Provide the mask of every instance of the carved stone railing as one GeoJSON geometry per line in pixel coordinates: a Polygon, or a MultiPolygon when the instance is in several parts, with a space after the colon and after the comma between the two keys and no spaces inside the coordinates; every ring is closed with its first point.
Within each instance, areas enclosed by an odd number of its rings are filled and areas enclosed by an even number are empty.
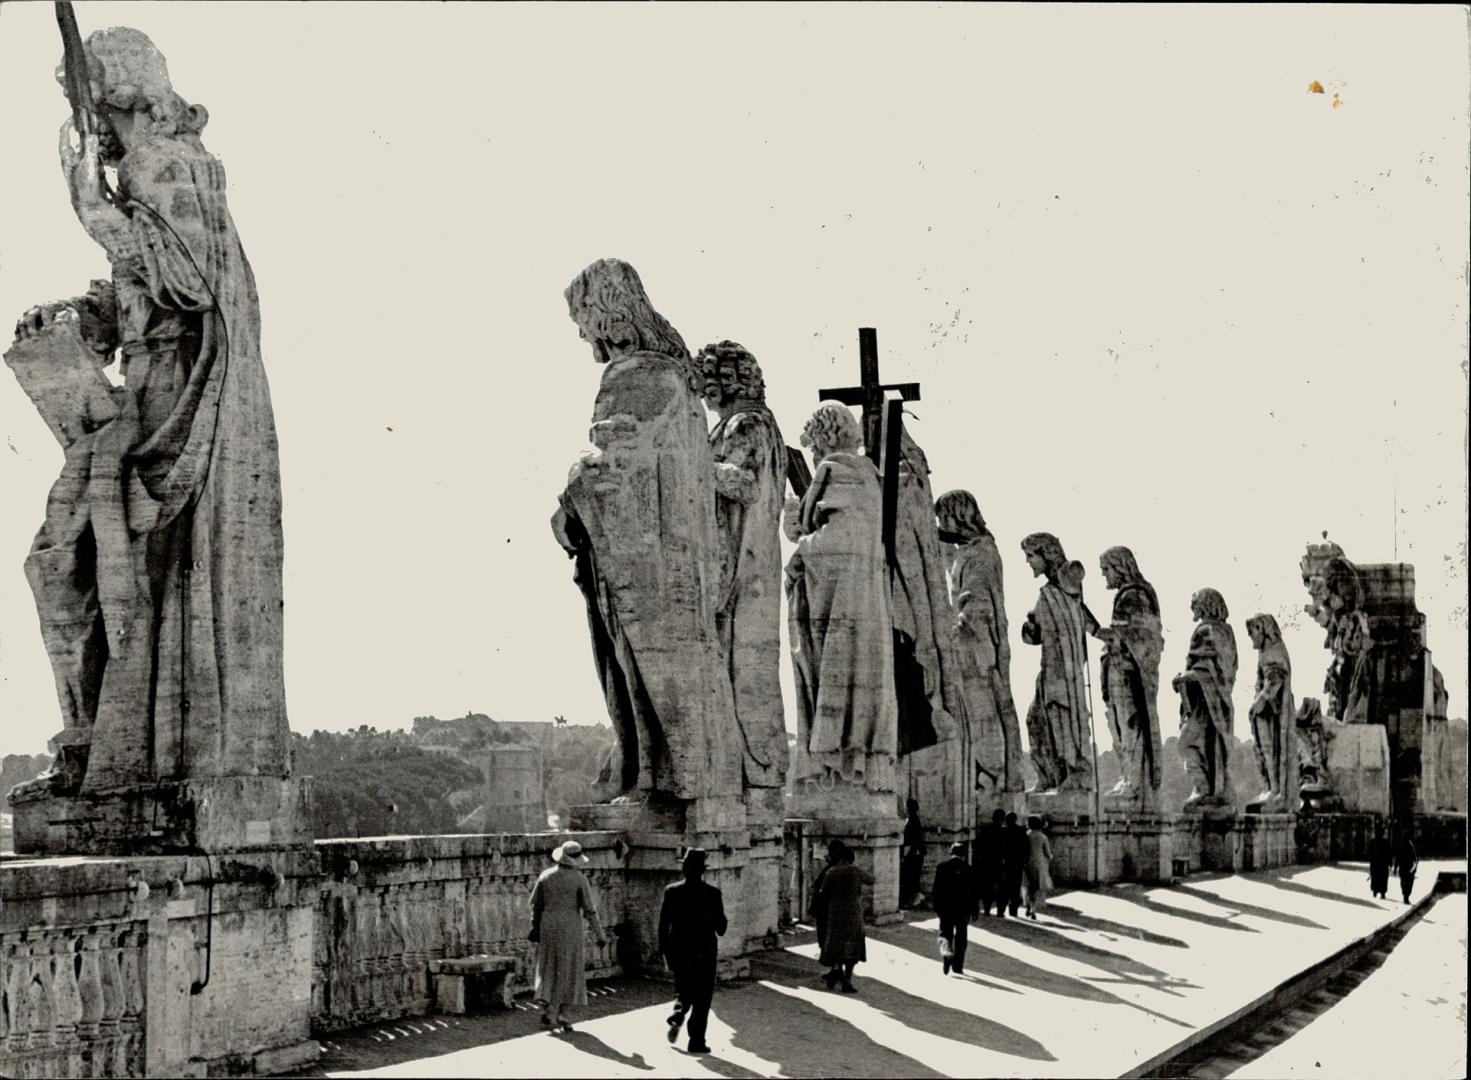
{"type": "Polygon", "coordinates": [[[529,897],[537,876],[549,867],[551,850],[569,838],[580,841],[591,862],[583,868],[592,886],[599,915],[610,936],[607,946],[587,941],[587,970],[593,976],[612,975],[619,970],[613,929],[625,920],[623,845],[616,833],[455,835],[318,841],[317,850],[324,878],[316,912],[312,982],[312,1030],[319,1033],[431,1011],[429,964],[432,960],[484,953],[517,958],[516,982],[524,988],[531,979],[534,947],[527,941],[530,915],[529,897]]]}
{"type": "Polygon", "coordinates": [[[141,1076],[144,1068],[145,986],[142,975],[142,953],[146,940],[146,924],[126,920],[85,927],[39,928],[0,936],[0,1052],[6,1064],[3,1075],[18,1077],[106,1076],[141,1076]]]}

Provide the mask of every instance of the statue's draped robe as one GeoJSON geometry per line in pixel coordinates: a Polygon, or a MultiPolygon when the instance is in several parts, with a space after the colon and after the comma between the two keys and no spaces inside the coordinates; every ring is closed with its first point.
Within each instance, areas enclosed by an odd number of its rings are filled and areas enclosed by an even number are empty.
{"type": "Polygon", "coordinates": [[[745,784],[755,787],[782,787],[787,770],[789,753],[779,674],[782,571],[779,526],[785,481],[786,453],[783,437],[769,408],[751,404],[720,421],[709,435],[715,465],[716,521],[722,552],[719,592],[715,612],[717,631],[733,690],[735,713],[744,742],[743,767],[745,784]]]}
{"type": "MultiPolygon", "coordinates": [[[[959,735],[959,725],[965,722],[963,680],[935,514],[927,458],[905,430],[901,435],[895,539],[896,574],[892,582],[893,627],[912,641],[914,663],[920,670],[915,686],[896,685],[901,702],[921,693],[929,706],[929,725],[912,721],[900,735],[901,752],[907,753],[959,735]]],[[[912,674],[900,664],[902,675],[912,674]]],[[[900,709],[909,716],[916,710],[900,709]]]]}
{"type": "Polygon", "coordinates": [[[952,546],[953,557],[947,575],[949,602],[960,623],[957,636],[966,697],[965,713],[974,735],[973,754],[981,769],[984,790],[1007,792],[1023,791],[1019,722],[1009,681],[1010,650],[1003,592],[1002,562],[994,538],[988,531],[952,546]]]}
{"type": "Polygon", "coordinates": [[[798,716],[798,739],[791,772],[796,780],[838,778],[878,792],[894,791],[897,744],[897,707],[893,677],[892,618],[881,529],[881,491],[877,470],[865,456],[835,451],[820,463],[801,505],[801,536],[786,568],[790,636],[798,716]]]}
{"type": "Polygon", "coordinates": [[[155,781],[210,776],[287,776],[290,760],[282,674],[281,503],[277,439],[259,343],[259,305],[253,276],[226,206],[224,170],[194,137],[146,140],[119,163],[119,186],[132,215],[114,264],[125,385],[116,419],[69,446],[66,465],[48,500],[47,518],[25,563],[70,729],[92,728],[83,790],[96,792],[155,781]]]}
{"type": "Polygon", "coordinates": [[[1284,644],[1280,639],[1267,641],[1259,654],[1254,696],[1249,715],[1259,768],[1271,802],[1289,810],[1296,810],[1298,775],[1296,713],[1291,684],[1291,663],[1284,644]]]}
{"type": "Polygon", "coordinates": [[[576,551],[578,583],[586,598],[595,660],[619,746],[611,782],[617,791],[658,792],[681,799],[739,794],[741,753],[731,697],[716,641],[714,608],[721,556],[716,531],[714,470],[703,407],[690,385],[688,360],[652,352],[641,352],[612,360],[605,368],[594,407],[591,440],[597,448],[572,468],[561,502],[576,551]]]}
{"type": "Polygon", "coordinates": [[[1158,603],[1152,588],[1143,582],[1125,582],[1115,595],[1110,624],[1117,635],[1117,646],[1104,649],[1101,661],[1101,683],[1110,731],[1122,774],[1121,783],[1124,790],[1158,791],[1160,784],[1161,735],[1157,706],[1160,664],[1163,642],[1158,603]]]}
{"type": "Polygon", "coordinates": [[[1229,798],[1228,771],[1228,745],[1224,737],[1232,731],[1233,717],[1232,691],[1238,669],[1238,655],[1234,633],[1227,622],[1205,618],[1198,623],[1193,631],[1186,662],[1186,672],[1195,675],[1195,680],[1186,683],[1182,692],[1180,750],[1198,796],[1229,798]]]}
{"type": "Polygon", "coordinates": [[[1086,682],[1086,658],[1083,639],[1085,622],[1080,598],[1050,579],[1041,589],[1037,603],[1024,626],[1022,636],[1026,643],[1041,646],[1042,656],[1033,700],[1026,716],[1032,759],[1038,775],[1037,786],[1039,792],[1061,788],[1092,790],[1092,762],[1086,682]]]}

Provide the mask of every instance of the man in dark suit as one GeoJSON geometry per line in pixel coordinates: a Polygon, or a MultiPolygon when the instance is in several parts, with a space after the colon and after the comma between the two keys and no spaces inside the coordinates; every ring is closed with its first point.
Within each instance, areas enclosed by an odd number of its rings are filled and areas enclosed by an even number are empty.
{"type": "Polygon", "coordinates": [[[706,865],[706,851],[691,847],[685,853],[682,863],[683,880],[667,886],[664,892],[659,921],[659,948],[675,978],[677,998],[673,1012],[668,1018],[668,1041],[674,1044],[688,1013],[688,1051],[693,1054],[710,1053],[705,1037],[715,980],[719,937],[728,928],[720,889],[701,880],[706,865]]]}
{"type": "Polygon", "coordinates": [[[956,843],[950,846],[950,856],[937,867],[932,893],[932,905],[939,918],[942,940],[942,968],[947,975],[952,970],[962,975],[967,944],[968,922],[977,915],[977,904],[970,867],[965,858],[966,844],[956,843]]]}

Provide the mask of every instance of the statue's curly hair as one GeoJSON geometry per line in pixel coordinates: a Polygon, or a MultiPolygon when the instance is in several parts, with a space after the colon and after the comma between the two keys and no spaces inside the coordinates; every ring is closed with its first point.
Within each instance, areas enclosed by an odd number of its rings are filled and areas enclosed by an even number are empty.
{"type": "Polygon", "coordinates": [[[653,307],[636,270],[628,262],[608,257],[594,262],[582,271],[563,292],[574,321],[580,311],[588,313],[594,334],[609,352],[652,352],[668,356],[683,362],[689,387],[698,394],[703,390],[702,366],[693,361],[681,336],[653,307]]]}
{"type": "Polygon", "coordinates": [[[760,366],[753,354],[738,343],[728,340],[723,340],[717,343],[706,344],[698,357],[704,379],[709,380],[717,374],[719,365],[723,362],[736,364],[740,386],[739,396],[747,401],[765,403],[765,382],[760,366]]]}
{"type": "Polygon", "coordinates": [[[1020,546],[1025,555],[1039,554],[1043,558],[1044,572],[1049,579],[1059,580],[1063,570],[1068,566],[1069,561],[1059,540],[1055,535],[1045,532],[1037,532],[1026,536],[1021,542],[1020,546]]]}
{"type": "Polygon", "coordinates": [[[1222,595],[1217,589],[1207,587],[1200,590],[1192,595],[1192,604],[1198,607],[1201,621],[1210,620],[1225,622],[1229,616],[1229,611],[1222,595]]]}
{"type": "Polygon", "coordinates": [[[838,401],[822,401],[804,427],[800,440],[802,446],[814,449],[821,457],[835,451],[858,452],[862,446],[862,433],[858,423],[847,406],[838,401]]]}
{"type": "MultiPolygon", "coordinates": [[[[88,36],[83,49],[94,103],[122,110],[148,113],[153,134],[166,137],[198,134],[208,122],[208,111],[202,106],[189,104],[172,89],[164,56],[144,33],[128,27],[114,27],[96,31],[88,36]]],[[[57,68],[57,80],[65,86],[65,64],[57,68]]]]}
{"type": "Polygon", "coordinates": [[[975,497],[967,490],[955,489],[939,496],[935,502],[935,513],[942,530],[964,537],[969,542],[987,534],[987,527],[975,497]]]}

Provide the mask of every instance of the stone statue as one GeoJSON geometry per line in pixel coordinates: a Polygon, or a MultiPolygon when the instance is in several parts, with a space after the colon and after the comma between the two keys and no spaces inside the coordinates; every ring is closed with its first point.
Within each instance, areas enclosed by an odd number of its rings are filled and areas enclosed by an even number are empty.
{"type": "Polygon", "coordinates": [[[1332,737],[1325,725],[1325,719],[1318,698],[1303,698],[1298,708],[1295,720],[1299,791],[1303,809],[1330,809],[1333,802],[1332,779],[1329,767],[1329,750],[1332,737]]]}
{"type": "Polygon", "coordinates": [[[897,685],[901,711],[900,754],[924,748],[929,742],[954,738],[964,717],[964,690],[957,644],[949,601],[926,456],[907,431],[902,429],[895,539],[895,570],[891,590],[896,637],[897,685]]]}
{"type": "Polygon", "coordinates": [[[1027,718],[1032,760],[1038,774],[1037,791],[1094,791],[1094,779],[1084,634],[1097,626],[1082,603],[1083,566],[1068,559],[1058,539],[1050,533],[1033,533],[1024,538],[1020,545],[1035,576],[1046,577],[1037,602],[1022,629],[1023,642],[1042,647],[1042,657],[1033,700],[1027,718]]]}
{"type": "Polygon", "coordinates": [[[589,434],[594,447],[573,466],[551,526],[560,544],[576,562],[575,578],[586,600],[595,661],[619,745],[601,780],[605,797],[627,802],[739,795],[741,750],[731,693],[716,635],[715,615],[721,554],[716,527],[715,470],[701,398],[703,375],[674,328],[654,310],[633,267],[617,259],[605,259],[588,266],[565,291],[570,314],[603,370],[589,434]]]}
{"type": "Polygon", "coordinates": [[[716,523],[721,552],[715,610],[716,628],[732,686],[736,716],[744,745],[743,772],[746,787],[781,789],[787,770],[789,753],[779,674],[782,571],[779,531],[787,462],[785,445],[774,416],[765,403],[765,386],[760,366],[750,352],[733,341],[707,345],[700,355],[706,403],[719,419],[710,435],[716,495],[716,523]]]}
{"type": "Polygon", "coordinates": [[[1291,664],[1277,621],[1272,615],[1260,613],[1247,620],[1246,627],[1252,645],[1259,653],[1254,697],[1249,714],[1259,767],[1265,784],[1265,791],[1246,808],[1258,812],[1287,812],[1297,809],[1298,771],[1296,716],[1291,685],[1291,664]]]}
{"type": "MultiPolygon", "coordinates": [[[[281,503],[277,438],[261,350],[256,285],[226,204],[224,170],[199,140],[208,113],[182,99],[171,86],[165,59],[144,34],[125,27],[90,34],[83,52],[96,114],[95,134],[78,136],[71,118],[63,126],[59,153],[76,215],[112,263],[112,282],[95,282],[86,296],[34,308],[23,316],[6,360],[65,448],[65,463],[25,566],[57,684],[64,724],[53,772],[16,790],[18,848],[23,804],[76,795],[91,801],[93,818],[81,829],[102,847],[111,828],[107,800],[144,787],[156,798],[169,786],[207,778],[267,778],[279,791],[290,771],[282,666],[281,503]],[[102,372],[119,350],[124,386],[112,387],[102,372]],[[104,192],[103,166],[116,167],[119,189],[111,199],[104,192]]],[[[38,810],[55,825],[61,811],[38,810]]]]}
{"type": "Polygon", "coordinates": [[[957,489],[941,495],[934,506],[941,541],[950,546],[951,561],[947,571],[948,599],[955,623],[965,690],[965,712],[974,733],[973,755],[980,780],[978,787],[985,792],[1019,792],[1024,790],[1019,723],[1009,679],[1010,651],[1004,601],[1001,556],[972,493],[957,489]]]}
{"type": "Polygon", "coordinates": [[[783,529],[797,547],[786,567],[789,625],[798,715],[798,733],[792,777],[831,786],[841,781],[877,792],[894,791],[897,722],[888,577],[881,535],[881,491],[877,469],[862,452],[860,427],[845,405],[824,401],[805,426],[800,442],[811,449],[815,468],[812,482],[801,502],[787,500],[783,529]]]}
{"type": "Polygon", "coordinates": [[[1109,726],[1122,774],[1109,795],[1116,799],[1141,802],[1151,800],[1161,785],[1161,744],[1157,700],[1163,641],[1158,600],[1154,588],[1143,576],[1130,549],[1120,546],[1107,549],[1099,560],[1106,587],[1116,590],[1110,625],[1099,629],[1097,635],[1104,644],[1101,660],[1101,685],[1109,726]]]}
{"type": "Polygon", "coordinates": [[[1227,622],[1228,610],[1220,592],[1207,587],[1194,594],[1191,601],[1192,616],[1197,622],[1190,641],[1185,670],[1174,678],[1172,686],[1181,697],[1180,751],[1195,788],[1184,807],[1228,804],[1231,792],[1228,776],[1229,748],[1225,738],[1231,731],[1233,719],[1232,694],[1239,660],[1234,632],[1227,622]]]}

